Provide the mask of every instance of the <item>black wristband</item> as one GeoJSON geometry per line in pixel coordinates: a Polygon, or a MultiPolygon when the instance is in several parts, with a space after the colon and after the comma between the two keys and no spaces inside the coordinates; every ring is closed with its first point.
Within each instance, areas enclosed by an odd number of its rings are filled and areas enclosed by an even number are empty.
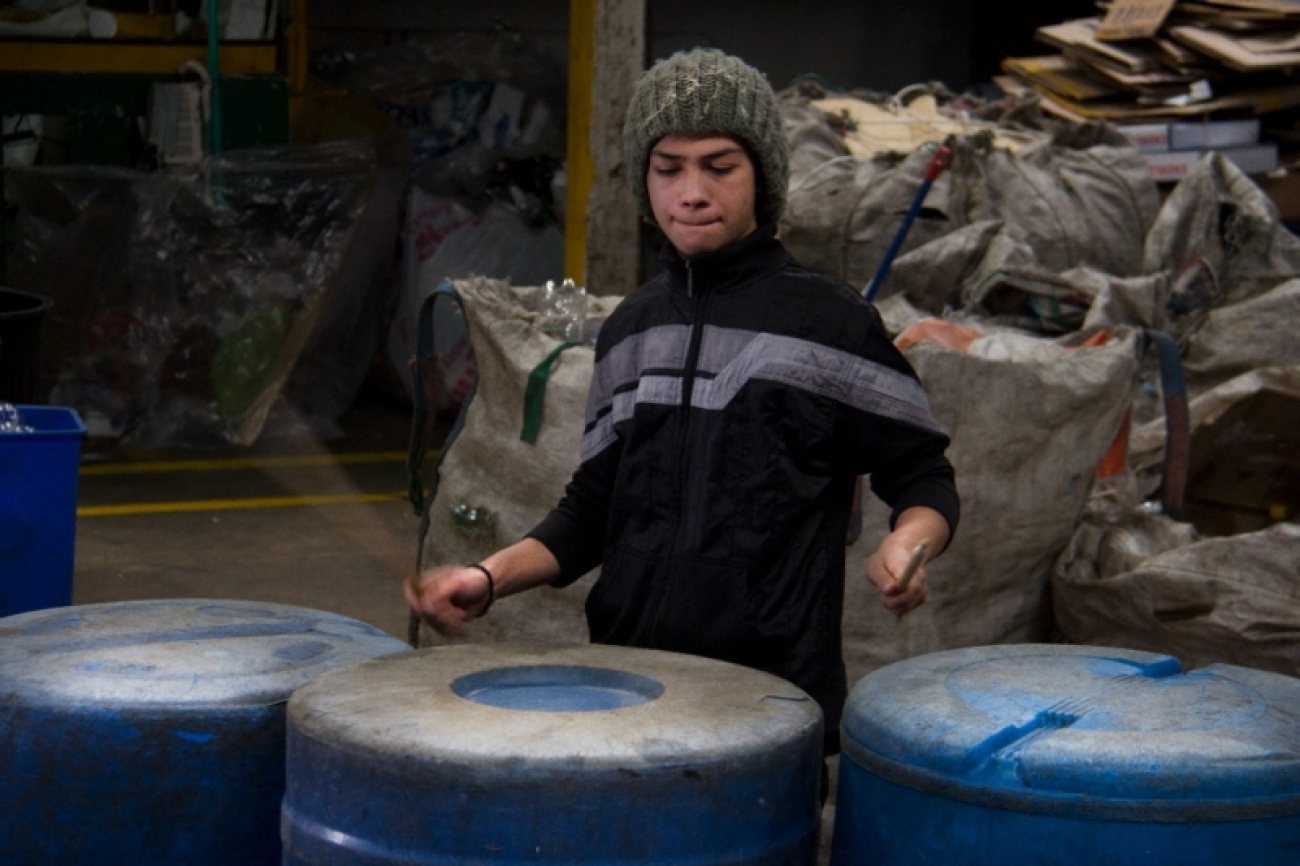
{"type": "Polygon", "coordinates": [[[467,568],[476,569],[482,572],[487,579],[488,585],[488,597],[487,602],[481,611],[475,615],[476,618],[484,616],[490,608],[495,598],[495,584],[493,576],[489,570],[481,564],[471,564],[466,566],[467,568]]]}

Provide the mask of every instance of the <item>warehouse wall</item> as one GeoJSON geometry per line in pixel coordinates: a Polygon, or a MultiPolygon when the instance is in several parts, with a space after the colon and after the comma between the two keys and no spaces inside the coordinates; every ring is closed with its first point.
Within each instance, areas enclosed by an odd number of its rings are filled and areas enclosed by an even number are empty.
{"type": "MultiPolygon", "coordinates": [[[[892,91],[912,83],[940,80],[959,90],[993,75],[1002,55],[1036,51],[1030,39],[1035,26],[1091,13],[1092,0],[1068,0],[1047,5],[1035,0],[994,0],[977,4],[951,0],[646,0],[651,60],[698,44],[715,46],[739,55],[765,71],[775,87],[782,88],[799,75],[816,74],[833,87],[860,87],[892,91]]],[[[563,48],[567,43],[569,0],[476,0],[472,3],[422,0],[374,0],[365,4],[348,0],[308,0],[312,46],[366,47],[424,32],[488,31],[499,21],[538,40],[563,48]]]]}
{"type": "Polygon", "coordinates": [[[498,22],[538,40],[563,48],[567,46],[569,0],[475,0],[469,4],[461,0],[375,0],[359,3],[354,0],[307,0],[309,36],[313,48],[329,47],[361,48],[397,40],[424,32],[440,33],[473,31],[490,32],[498,22]]]}
{"type": "Polygon", "coordinates": [[[876,0],[854,3],[837,0],[758,0],[702,3],[691,0],[649,0],[650,46],[654,57],[663,57],[680,48],[709,44],[737,54],[765,71],[774,86],[781,89],[798,76],[815,73],[833,88],[861,87],[893,91],[912,83],[938,79],[960,88],[968,81],[970,4],[948,0],[876,0]]]}

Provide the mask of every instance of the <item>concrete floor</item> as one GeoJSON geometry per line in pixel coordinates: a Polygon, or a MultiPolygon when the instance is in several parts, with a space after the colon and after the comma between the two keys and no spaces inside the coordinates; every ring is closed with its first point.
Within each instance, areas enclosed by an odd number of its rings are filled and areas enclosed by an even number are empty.
{"type": "Polygon", "coordinates": [[[367,394],[339,422],[346,436],[328,443],[307,435],[261,442],[251,450],[161,453],[122,450],[111,461],[84,463],[80,474],[73,601],[78,604],[157,598],[230,598],[294,604],[355,617],[405,640],[408,614],[400,583],[413,567],[419,523],[406,499],[407,479],[405,464],[410,408],[399,401],[367,394]]]}

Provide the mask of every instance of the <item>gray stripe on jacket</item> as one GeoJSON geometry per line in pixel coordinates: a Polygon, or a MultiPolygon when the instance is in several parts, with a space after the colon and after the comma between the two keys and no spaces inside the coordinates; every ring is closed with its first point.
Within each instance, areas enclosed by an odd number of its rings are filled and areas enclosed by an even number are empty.
{"type": "MultiPolygon", "coordinates": [[[[747,383],[756,380],[778,382],[878,415],[942,432],[931,412],[926,394],[917,380],[884,365],[812,341],[765,333],[705,326],[697,368],[705,377],[695,379],[691,405],[711,412],[725,409],[747,383]]],[[[637,376],[642,369],[682,370],[691,332],[687,326],[662,326],[628,337],[596,364],[588,405],[588,425],[606,408],[610,409],[582,437],[581,458],[585,461],[595,456],[615,440],[615,425],[632,417],[637,404],[681,405],[682,375],[637,376]],[[638,387],[613,395],[614,391],[635,381],[638,387]]]]}

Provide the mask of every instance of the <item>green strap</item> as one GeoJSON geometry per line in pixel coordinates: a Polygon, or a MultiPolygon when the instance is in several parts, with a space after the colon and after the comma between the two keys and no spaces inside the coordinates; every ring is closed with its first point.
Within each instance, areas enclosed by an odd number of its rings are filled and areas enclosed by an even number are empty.
{"type": "Polygon", "coordinates": [[[559,356],[566,350],[581,344],[567,341],[562,343],[547,355],[529,374],[524,397],[523,425],[520,439],[529,444],[535,444],[540,430],[543,405],[548,381],[559,356]]]}

